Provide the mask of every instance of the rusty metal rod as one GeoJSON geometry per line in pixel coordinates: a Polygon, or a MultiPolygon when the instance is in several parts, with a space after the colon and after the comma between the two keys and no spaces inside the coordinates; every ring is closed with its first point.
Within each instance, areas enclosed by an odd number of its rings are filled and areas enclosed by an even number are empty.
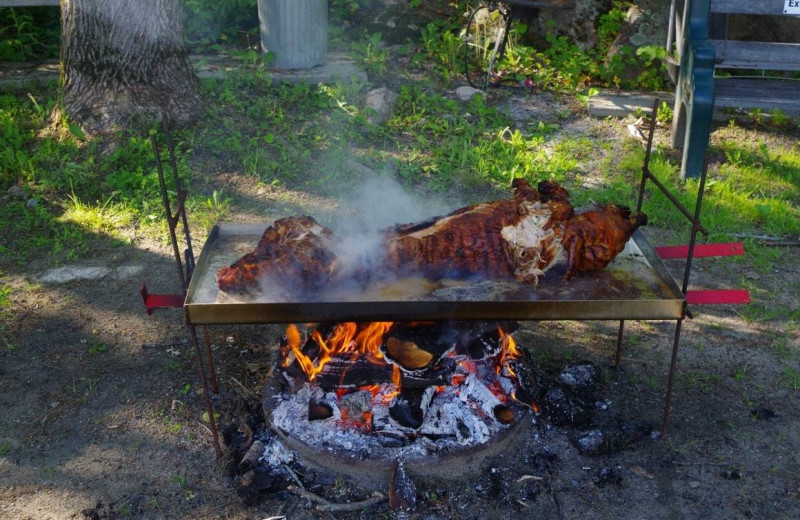
{"type": "Polygon", "coordinates": [[[161,156],[161,150],[156,132],[151,135],[151,141],[156,160],[158,176],[162,199],[165,210],[173,252],[176,261],[179,278],[183,292],[186,293],[188,286],[177,240],[176,231],[177,220],[173,218],[163,168],[161,156]]]}
{"type": "Polygon", "coordinates": [[[671,403],[673,392],[674,382],[674,378],[677,367],[677,358],[680,339],[681,326],[683,320],[679,319],[676,323],[676,327],[669,371],[668,374],[668,379],[667,390],[665,400],[664,412],[661,430],[661,435],[666,437],[668,429],[671,410],[671,403]]]}
{"type": "Polygon", "coordinates": [[[184,236],[187,246],[187,283],[191,278],[191,274],[195,261],[189,227],[185,207],[185,202],[187,195],[182,187],[179,176],[175,151],[175,145],[171,134],[168,130],[165,135],[171,168],[176,189],[178,196],[178,210],[177,212],[180,216],[183,226],[184,236]]]}
{"type": "Polygon", "coordinates": [[[653,105],[652,114],[648,132],[648,135],[645,158],[642,169],[642,175],[639,188],[639,194],[637,203],[636,214],[641,213],[642,208],[646,182],[649,177],[649,165],[653,140],[654,137],[657,106],[658,100],[655,98],[653,105]]]}
{"type": "Polygon", "coordinates": [[[202,329],[203,331],[203,337],[206,349],[206,353],[208,358],[209,366],[210,377],[212,388],[213,394],[218,394],[219,392],[213,352],[212,353],[211,347],[211,343],[207,326],[203,325],[202,329]]]}
{"type": "Polygon", "coordinates": [[[198,372],[203,386],[206,412],[208,415],[210,428],[212,435],[212,442],[217,458],[222,458],[223,455],[220,443],[216,422],[214,415],[214,408],[211,400],[208,382],[204,370],[201,350],[199,344],[195,326],[189,325],[190,336],[195,349],[198,372]]]}
{"type": "Polygon", "coordinates": [[[616,350],[614,360],[614,367],[618,368],[620,364],[621,353],[622,349],[622,345],[624,330],[624,320],[620,320],[619,325],[617,340],[616,350]]]}
{"type": "Polygon", "coordinates": [[[692,220],[693,224],[691,232],[682,287],[682,291],[685,296],[688,288],[690,273],[693,257],[694,248],[696,243],[697,233],[701,228],[699,219],[702,206],[704,189],[707,175],[708,159],[706,155],[700,179],[697,198],[695,208],[694,218],[692,220]]]}
{"type": "MultiPolygon", "coordinates": [[[[645,190],[646,181],[649,179],[692,224],[695,227],[705,236],[709,236],[709,232],[699,223],[699,212],[694,216],[669,190],[662,182],[653,175],[649,168],[649,165],[655,129],[655,123],[658,100],[656,99],[653,104],[653,109],[648,136],[646,152],[645,158],[642,169],[642,176],[639,188],[639,194],[636,212],[641,212],[645,190]]],[[[701,182],[704,184],[704,178],[701,182]]]]}

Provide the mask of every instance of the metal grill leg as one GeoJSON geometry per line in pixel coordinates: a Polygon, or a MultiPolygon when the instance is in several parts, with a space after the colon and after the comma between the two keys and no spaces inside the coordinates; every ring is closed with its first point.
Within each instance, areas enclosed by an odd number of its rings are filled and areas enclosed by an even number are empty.
{"type": "Polygon", "coordinates": [[[620,320],[615,354],[614,361],[614,367],[618,368],[620,364],[621,353],[622,349],[622,344],[624,329],[624,320],[620,320]]]}
{"type": "Polygon", "coordinates": [[[203,386],[204,392],[205,406],[209,419],[209,424],[213,439],[213,444],[217,458],[221,458],[223,454],[221,447],[215,418],[213,405],[211,401],[209,386],[206,378],[203,364],[202,355],[195,327],[189,325],[190,334],[195,350],[198,370],[203,386]]]}
{"type": "Polygon", "coordinates": [[[671,403],[673,391],[674,379],[677,367],[677,359],[681,328],[683,319],[677,320],[672,353],[670,367],[668,375],[668,381],[663,420],[662,424],[661,433],[662,436],[666,436],[668,430],[671,408],[671,403]]]}
{"type": "Polygon", "coordinates": [[[218,394],[219,390],[215,366],[214,356],[211,347],[211,343],[207,326],[202,326],[203,334],[203,338],[206,350],[206,354],[208,359],[211,384],[212,390],[214,394],[218,394]]]}

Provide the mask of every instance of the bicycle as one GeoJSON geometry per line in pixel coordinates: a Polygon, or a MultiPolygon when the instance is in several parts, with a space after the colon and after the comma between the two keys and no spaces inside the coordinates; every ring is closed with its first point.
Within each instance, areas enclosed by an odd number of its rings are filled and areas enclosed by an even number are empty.
{"type": "Polygon", "coordinates": [[[541,8],[562,8],[574,6],[574,0],[506,0],[504,1],[491,1],[483,3],[471,11],[462,35],[464,54],[464,72],[469,85],[475,88],[484,90],[499,83],[494,73],[496,64],[500,62],[504,56],[512,23],[518,20],[530,22],[535,21],[541,8]]]}

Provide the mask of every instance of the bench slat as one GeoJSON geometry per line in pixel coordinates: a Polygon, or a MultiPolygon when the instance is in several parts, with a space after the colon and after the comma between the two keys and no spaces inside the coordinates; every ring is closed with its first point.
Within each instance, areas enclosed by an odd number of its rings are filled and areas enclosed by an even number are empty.
{"type": "Polygon", "coordinates": [[[784,4],[783,0],[770,0],[766,1],[748,0],[710,0],[710,12],[715,13],[741,14],[760,15],[783,15],[784,4]]]}
{"type": "Polygon", "coordinates": [[[797,94],[800,89],[800,81],[791,81],[778,79],[758,78],[715,78],[715,106],[726,108],[742,108],[746,109],[763,108],[778,109],[790,112],[800,112],[800,98],[797,94]]]}
{"type": "Polygon", "coordinates": [[[0,0],[0,7],[23,7],[46,6],[60,6],[60,0],[0,0]]]}
{"type": "Polygon", "coordinates": [[[800,44],[794,43],[782,43],[727,40],[709,40],[714,48],[716,56],[716,67],[721,68],[737,68],[775,70],[787,70],[796,71],[800,70],[800,44]]]}

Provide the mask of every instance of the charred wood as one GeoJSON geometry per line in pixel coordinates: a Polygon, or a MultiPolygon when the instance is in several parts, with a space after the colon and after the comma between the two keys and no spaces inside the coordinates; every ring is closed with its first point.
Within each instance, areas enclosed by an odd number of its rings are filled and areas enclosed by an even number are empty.
{"type": "Polygon", "coordinates": [[[403,460],[396,460],[393,465],[390,477],[388,493],[389,505],[393,510],[404,511],[413,511],[416,507],[416,488],[413,482],[408,476],[405,470],[403,460]]]}

